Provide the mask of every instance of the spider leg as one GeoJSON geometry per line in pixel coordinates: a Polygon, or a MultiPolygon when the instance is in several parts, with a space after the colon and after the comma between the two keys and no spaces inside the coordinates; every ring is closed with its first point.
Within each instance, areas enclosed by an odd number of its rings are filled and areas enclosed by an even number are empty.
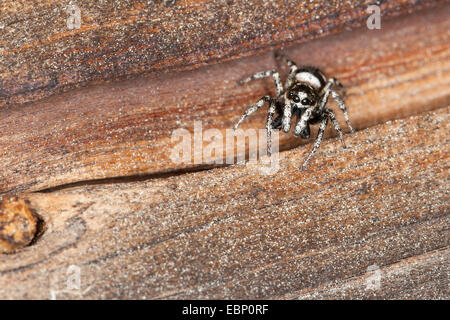
{"type": "Polygon", "coordinates": [[[348,114],[346,108],[346,106],[344,102],[341,98],[338,93],[333,90],[330,90],[332,97],[333,97],[344,114],[345,120],[348,126],[352,133],[355,133],[355,131],[352,127],[350,123],[348,114]]]}
{"type": "Polygon", "coordinates": [[[275,51],[275,57],[277,60],[281,60],[289,66],[289,67],[296,66],[296,64],[286,56],[277,51],[276,53],[275,51]]]}
{"type": "Polygon", "coordinates": [[[285,56],[279,53],[280,52],[275,52],[275,58],[281,60],[289,66],[290,68],[289,76],[288,77],[285,86],[285,88],[289,88],[292,84],[293,83],[297,72],[299,68],[298,67],[295,63],[285,56]]]}
{"type": "Polygon", "coordinates": [[[280,76],[278,72],[274,70],[270,70],[266,71],[258,72],[249,77],[239,81],[240,84],[247,83],[253,80],[260,79],[272,76],[275,82],[277,96],[281,95],[283,92],[283,87],[281,83],[280,76]]]}
{"type": "Polygon", "coordinates": [[[325,116],[323,119],[319,128],[318,134],[316,139],[312,150],[305,160],[301,168],[301,170],[304,170],[306,167],[308,163],[311,158],[315,153],[319,147],[323,139],[324,132],[328,122],[328,116],[325,116]]]}
{"type": "Polygon", "coordinates": [[[329,109],[327,109],[326,112],[332,122],[333,125],[335,129],[338,133],[339,134],[339,138],[344,147],[345,149],[346,147],[345,143],[343,139],[343,134],[342,129],[341,129],[339,124],[333,111],[329,109]]]}
{"type": "Polygon", "coordinates": [[[282,129],[285,133],[289,132],[291,125],[292,111],[292,107],[290,104],[286,103],[283,110],[282,125],[282,129]]]}
{"type": "Polygon", "coordinates": [[[247,117],[254,112],[263,106],[265,102],[272,102],[272,98],[269,96],[264,96],[264,97],[260,99],[257,103],[252,106],[248,108],[238,121],[233,128],[233,130],[236,130],[238,127],[245,119],[247,117]]]}
{"type": "Polygon", "coordinates": [[[345,103],[338,93],[332,89],[331,90],[331,86],[328,85],[331,84],[335,84],[339,86],[340,88],[344,89],[344,97],[345,95],[345,89],[342,85],[337,79],[333,78],[330,78],[328,82],[326,88],[326,90],[330,92],[332,97],[337,103],[339,107],[344,114],[345,120],[348,126],[352,133],[355,133],[355,131],[350,124],[349,118],[346,107],[345,103]]]}
{"type": "Polygon", "coordinates": [[[330,92],[331,83],[327,83],[327,85],[323,88],[322,92],[324,92],[322,96],[318,106],[318,110],[323,110],[325,107],[328,101],[329,96],[330,92]]]}
{"type": "Polygon", "coordinates": [[[312,116],[313,108],[307,108],[301,115],[294,129],[294,134],[295,136],[299,136],[307,140],[310,136],[310,124],[309,122],[312,116]]]}
{"type": "Polygon", "coordinates": [[[280,115],[276,117],[273,122],[272,127],[274,129],[281,129],[282,119],[282,115],[280,115]]]}
{"type": "Polygon", "coordinates": [[[338,79],[334,78],[330,78],[329,81],[330,82],[334,85],[336,85],[339,89],[340,90],[342,91],[342,95],[344,99],[345,98],[347,93],[346,89],[338,79]]]}
{"type": "Polygon", "coordinates": [[[277,116],[274,120],[272,124],[272,128],[275,129],[281,130],[282,121],[283,115],[283,110],[282,106],[278,103],[275,103],[276,107],[276,110],[277,116]]]}
{"type": "Polygon", "coordinates": [[[272,139],[271,141],[271,135],[273,116],[274,114],[276,109],[275,104],[273,101],[271,101],[267,117],[267,122],[266,126],[267,134],[267,152],[269,157],[271,157],[272,153],[271,146],[272,139]]]}

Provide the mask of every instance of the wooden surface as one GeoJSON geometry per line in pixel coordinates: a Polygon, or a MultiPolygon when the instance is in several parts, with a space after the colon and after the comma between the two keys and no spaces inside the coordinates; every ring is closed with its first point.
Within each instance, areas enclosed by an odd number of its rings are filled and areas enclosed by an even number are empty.
{"type": "MultiPolygon", "coordinates": [[[[239,86],[236,82],[251,73],[276,67],[272,52],[261,55],[178,73],[144,77],[78,89],[28,105],[13,105],[0,110],[0,162],[2,166],[0,173],[0,194],[40,190],[76,182],[130,176],[157,176],[167,172],[181,172],[201,167],[201,165],[173,163],[169,156],[175,144],[171,142],[171,135],[176,129],[185,128],[192,132],[195,120],[202,121],[203,129],[216,128],[223,133],[235,123],[247,107],[264,95],[273,92],[272,80],[257,81],[246,86],[239,86]]],[[[450,39],[448,31],[450,27],[450,5],[424,11],[383,23],[381,31],[364,28],[327,37],[289,48],[286,53],[299,63],[319,66],[330,75],[339,78],[348,89],[348,102],[351,121],[354,127],[359,129],[447,105],[450,101],[450,39]]],[[[264,128],[266,113],[262,110],[244,122],[242,128],[264,128]]],[[[285,150],[306,142],[288,134],[280,134],[280,149],[285,150]]],[[[342,121],[341,113],[337,111],[338,118],[342,121]]]]}
{"type": "MultiPolygon", "coordinates": [[[[0,254],[0,298],[166,298],[266,298],[273,299],[350,298],[426,298],[449,299],[449,164],[450,46],[450,4],[446,1],[382,1],[382,30],[368,30],[365,26],[367,1],[319,1],[300,11],[301,1],[229,1],[225,2],[197,1],[153,2],[147,7],[118,0],[115,8],[98,7],[95,2],[79,1],[84,16],[81,30],[65,31],[65,15],[61,20],[60,1],[46,1],[33,5],[29,1],[0,3],[0,196],[19,195],[19,203],[26,199],[38,222],[37,235],[31,244],[11,254],[0,254]],[[300,64],[311,64],[340,79],[347,88],[350,119],[358,133],[344,136],[348,150],[334,139],[326,139],[306,171],[298,171],[311,146],[289,134],[280,134],[280,167],[277,175],[261,175],[256,164],[236,165],[212,169],[205,164],[176,164],[168,157],[174,145],[170,134],[183,127],[192,132],[194,121],[201,121],[204,130],[216,127],[222,133],[233,125],[247,107],[264,94],[274,93],[272,81],[259,81],[240,87],[235,82],[256,71],[281,67],[273,60],[273,49],[295,42],[283,51],[300,64]],[[67,281],[79,269],[81,289],[67,288],[67,281]],[[376,274],[381,275],[379,288],[368,288],[368,281],[376,274]]],[[[264,128],[265,109],[245,121],[243,128],[264,128]]],[[[335,133],[328,129],[327,138],[335,133]]]]}
{"type": "MultiPolygon", "coordinates": [[[[262,52],[291,43],[315,38],[347,29],[365,25],[370,13],[365,10],[374,1],[322,0],[309,1],[295,0],[144,0],[116,0],[112,2],[81,0],[74,2],[55,0],[25,1],[1,1],[0,9],[0,106],[35,101],[44,97],[95,81],[99,82],[121,78],[125,78],[148,72],[187,69],[262,52]],[[75,4],[80,8],[81,24],[79,29],[69,29],[66,21],[71,16],[66,12],[69,4],[75,4]]],[[[397,16],[437,5],[445,0],[385,0],[379,2],[383,17],[397,16]]]]}
{"type": "Polygon", "coordinates": [[[13,255],[0,255],[0,298],[49,298],[52,291],[55,298],[305,298],[433,298],[448,299],[449,247],[448,144],[449,108],[442,108],[437,111],[376,126],[345,137],[350,149],[343,149],[335,139],[327,140],[307,171],[298,171],[309,148],[303,147],[281,153],[279,173],[272,176],[261,175],[255,166],[238,165],[142,182],[107,184],[75,187],[47,193],[35,193],[22,195],[45,221],[45,231],[35,244],[13,255]],[[81,290],[66,290],[67,268],[73,264],[80,268],[81,290]],[[374,265],[381,267],[381,280],[379,289],[367,289],[368,267],[374,265]]]}

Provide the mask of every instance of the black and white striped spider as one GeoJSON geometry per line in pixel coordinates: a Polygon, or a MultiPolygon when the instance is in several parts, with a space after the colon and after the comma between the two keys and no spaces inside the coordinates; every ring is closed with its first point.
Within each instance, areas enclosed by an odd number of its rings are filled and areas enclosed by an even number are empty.
{"type": "Polygon", "coordinates": [[[275,82],[277,97],[264,96],[255,104],[249,108],[245,112],[233,128],[235,131],[247,116],[248,116],[263,106],[266,101],[269,105],[266,127],[267,131],[267,143],[268,155],[271,156],[271,129],[281,129],[286,133],[290,131],[292,115],[295,115],[297,120],[294,130],[294,135],[306,139],[310,138],[310,125],[320,123],[319,131],[312,150],[305,160],[301,168],[305,169],[309,161],[319,147],[323,139],[323,135],[329,119],[330,119],[343,144],[343,134],[339,124],[336,119],[334,112],[326,107],[330,93],[344,114],[346,122],[352,133],[354,133],[354,129],[350,125],[345,103],[339,94],[335,91],[334,86],[343,91],[345,97],[345,89],[337,79],[333,78],[327,79],[323,72],[314,67],[308,66],[299,67],[293,62],[286,57],[275,53],[275,58],[283,60],[290,68],[290,73],[283,88],[279,73],[273,70],[258,72],[239,82],[246,83],[252,80],[264,78],[272,76],[275,82]],[[273,119],[276,111],[277,117],[273,119]]]}

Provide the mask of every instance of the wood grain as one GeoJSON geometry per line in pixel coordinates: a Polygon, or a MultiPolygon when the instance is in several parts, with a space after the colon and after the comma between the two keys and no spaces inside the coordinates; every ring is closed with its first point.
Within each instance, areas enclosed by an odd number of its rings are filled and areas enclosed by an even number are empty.
{"type": "MultiPolygon", "coordinates": [[[[169,157],[175,143],[170,140],[175,129],[185,128],[192,132],[195,120],[201,121],[204,129],[216,128],[222,133],[234,124],[247,107],[263,95],[273,92],[272,80],[255,82],[246,86],[237,86],[236,81],[254,72],[277,67],[271,52],[265,54],[172,74],[143,76],[128,80],[89,86],[26,105],[12,105],[0,109],[0,194],[41,190],[72,183],[118,177],[149,178],[204,168],[205,164],[175,163],[169,157]]],[[[390,21],[383,21],[382,30],[369,30],[365,27],[322,38],[288,48],[285,52],[299,63],[316,65],[332,76],[339,77],[347,88],[350,118],[355,128],[362,129],[380,123],[448,105],[450,101],[450,20],[450,5],[446,4],[437,8],[426,10],[390,21]]],[[[243,123],[243,128],[264,128],[266,110],[262,110],[243,123]]],[[[285,151],[306,141],[281,133],[280,148],[285,151]]],[[[342,115],[337,111],[340,122],[342,115]]]]}
{"type": "Polygon", "coordinates": [[[0,256],[0,298],[66,298],[179,298],[340,298],[348,296],[366,298],[431,298],[448,299],[449,215],[448,161],[449,157],[449,107],[432,112],[376,126],[346,137],[349,149],[343,149],[335,139],[326,140],[307,171],[298,171],[310,147],[303,147],[280,153],[280,171],[275,175],[260,175],[257,165],[239,165],[141,182],[79,186],[46,193],[22,194],[45,222],[45,232],[34,244],[15,254],[0,256]],[[369,275],[366,269],[373,264],[379,266],[382,272],[381,287],[375,291],[365,289],[364,283],[369,275]],[[71,265],[79,266],[82,278],[80,291],[66,290],[67,268],[71,265]]]}
{"type": "Polygon", "coordinates": [[[369,281],[374,277],[375,273],[370,271],[362,275],[343,280],[333,281],[317,288],[302,290],[296,293],[285,295],[277,299],[403,299],[415,299],[419,300],[432,299],[448,299],[449,295],[449,278],[450,266],[448,262],[450,257],[450,249],[440,249],[417,256],[405,259],[391,265],[380,268],[378,271],[381,277],[380,290],[375,289],[373,286],[368,285],[369,281]]]}
{"type": "MultiPolygon", "coordinates": [[[[297,0],[165,0],[143,1],[116,0],[112,2],[83,0],[76,1],[81,17],[80,29],[68,29],[67,21],[70,16],[66,11],[71,3],[58,0],[33,1],[23,0],[19,1],[1,1],[0,9],[0,107],[8,105],[33,101],[96,81],[100,82],[152,72],[195,68],[199,66],[250,55],[297,41],[301,42],[355,27],[364,26],[370,13],[365,10],[373,1],[318,0],[313,2],[297,0]]],[[[382,17],[396,16],[445,3],[445,0],[379,0],[382,17]]]]}

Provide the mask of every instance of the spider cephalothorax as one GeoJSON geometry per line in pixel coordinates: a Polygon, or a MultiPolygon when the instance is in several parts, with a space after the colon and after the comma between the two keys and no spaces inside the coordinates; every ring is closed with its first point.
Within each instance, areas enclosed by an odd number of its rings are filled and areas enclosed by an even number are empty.
{"type": "Polygon", "coordinates": [[[312,150],[302,165],[303,170],[312,156],[318,149],[322,141],[324,132],[329,119],[338,133],[341,140],[343,133],[336,119],[334,112],[326,107],[330,93],[343,112],[348,126],[353,134],[354,131],[350,124],[344,101],[334,89],[336,85],[345,95],[345,89],[337,79],[333,78],[327,79],[323,72],[316,68],[307,66],[299,67],[293,62],[287,58],[276,54],[275,57],[284,60],[290,68],[289,75],[284,86],[282,84],[280,78],[279,73],[274,70],[259,72],[241,81],[241,83],[246,83],[252,80],[272,76],[275,81],[277,97],[264,96],[254,105],[249,108],[241,117],[234,127],[235,130],[245,118],[263,106],[265,102],[269,102],[269,108],[266,127],[267,133],[268,154],[271,155],[271,129],[281,129],[286,133],[290,131],[292,117],[296,115],[296,123],[294,129],[294,135],[306,139],[310,137],[310,124],[320,123],[319,131],[312,150]],[[278,116],[274,119],[275,112],[278,116]]]}

